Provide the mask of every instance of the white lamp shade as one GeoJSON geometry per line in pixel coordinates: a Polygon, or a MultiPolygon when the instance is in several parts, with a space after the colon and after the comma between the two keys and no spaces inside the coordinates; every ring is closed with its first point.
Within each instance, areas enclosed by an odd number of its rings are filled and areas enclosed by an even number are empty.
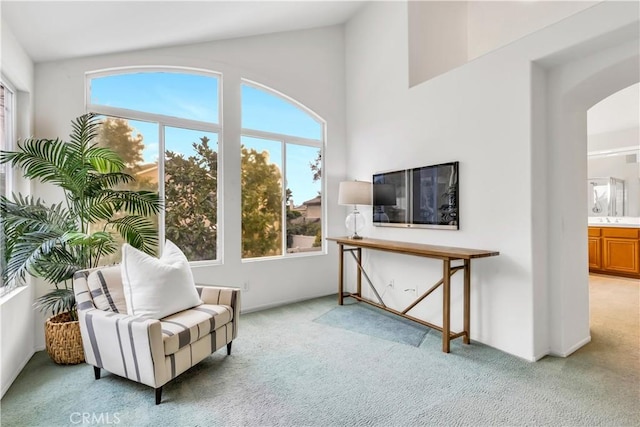
{"type": "Polygon", "coordinates": [[[339,188],[338,203],[341,205],[372,205],[372,185],[370,182],[360,181],[345,181],[340,183],[339,188]]]}

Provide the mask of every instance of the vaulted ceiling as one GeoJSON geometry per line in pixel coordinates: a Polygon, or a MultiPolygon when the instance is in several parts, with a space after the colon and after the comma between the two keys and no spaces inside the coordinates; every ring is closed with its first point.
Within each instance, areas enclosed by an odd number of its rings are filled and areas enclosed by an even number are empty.
{"type": "Polygon", "coordinates": [[[154,1],[16,1],[2,0],[0,4],[3,25],[7,25],[16,38],[35,63],[76,57],[216,40],[327,26],[344,23],[363,5],[364,1],[154,1]]]}

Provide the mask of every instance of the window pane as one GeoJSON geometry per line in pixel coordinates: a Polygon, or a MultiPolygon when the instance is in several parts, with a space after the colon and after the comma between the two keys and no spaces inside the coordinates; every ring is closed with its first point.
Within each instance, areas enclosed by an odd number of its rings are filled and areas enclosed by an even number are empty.
{"type": "Polygon", "coordinates": [[[247,258],[282,255],[282,142],[274,141],[242,136],[241,158],[242,170],[241,176],[242,194],[242,258],[247,258]]]}
{"type": "MultiPolygon", "coordinates": [[[[3,85],[0,85],[0,150],[4,151],[8,150],[7,131],[5,124],[5,89],[3,85]]],[[[8,195],[6,177],[8,166],[5,164],[0,164],[0,195],[8,195]]],[[[5,262],[5,253],[0,249],[0,271],[4,271],[6,263],[5,262]]],[[[3,230],[0,234],[0,248],[5,248],[5,234],[3,230]]],[[[0,274],[0,286],[4,287],[5,285],[2,274],[0,274]]]]}
{"type": "MultiPolygon", "coordinates": [[[[104,117],[95,141],[101,146],[110,148],[118,153],[126,165],[125,172],[133,176],[135,181],[120,185],[117,189],[137,191],[144,190],[158,192],[158,124],[112,117],[104,117]]],[[[121,249],[100,261],[102,265],[121,262],[121,249]]],[[[92,231],[102,229],[106,223],[97,223],[92,226],[92,231]]],[[[157,214],[151,218],[157,229],[158,221],[157,214]]],[[[125,240],[118,236],[117,240],[119,248],[125,240]]],[[[114,229],[107,229],[117,235],[114,229]]]]}
{"type": "Polygon", "coordinates": [[[321,153],[318,148],[291,144],[287,144],[286,148],[287,216],[287,253],[318,251],[322,249],[322,232],[321,228],[322,218],[321,173],[321,153]]]}
{"type": "Polygon", "coordinates": [[[322,129],[320,123],[316,122],[310,115],[293,104],[275,95],[248,85],[242,85],[242,128],[250,129],[320,140],[322,136],[322,129]]]}
{"type": "MultiPolygon", "coordinates": [[[[7,130],[5,120],[5,87],[2,85],[0,85],[0,150],[5,151],[9,149],[7,138],[7,130]]],[[[3,163],[4,164],[0,164],[0,195],[7,195],[6,180],[6,172],[9,166],[3,163]]]]}
{"type": "Polygon", "coordinates": [[[139,72],[98,77],[91,79],[91,104],[122,108],[150,113],[213,123],[219,123],[218,86],[218,78],[204,75],[162,72],[139,72]]]}
{"type": "Polygon", "coordinates": [[[165,236],[182,250],[190,261],[217,259],[217,231],[218,227],[217,216],[218,194],[218,134],[214,133],[171,127],[165,127],[165,236]]]}

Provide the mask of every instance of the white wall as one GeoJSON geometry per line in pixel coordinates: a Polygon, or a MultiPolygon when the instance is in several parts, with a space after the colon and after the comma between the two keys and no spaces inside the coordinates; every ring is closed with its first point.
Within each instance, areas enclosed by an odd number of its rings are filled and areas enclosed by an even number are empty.
{"type": "Polygon", "coordinates": [[[517,40],[522,37],[541,29],[598,3],[598,1],[468,1],[468,59],[470,60],[517,40]]]}
{"type": "Polygon", "coordinates": [[[550,207],[548,214],[548,246],[545,253],[537,253],[534,262],[543,257],[549,266],[549,348],[553,354],[567,355],[589,341],[587,214],[584,208],[587,204],[585,185],[587,178],[587,110],[603,99],[625,87],[638,82],[640,74],[640,36],[638,23],[639,11],[637,3],[601,5],[584,13],[601,23],[600,28],[610,30],[595,34],[581,45],[538,62],[547,69],[546,86],[534,86],[533,90],[547,90],[547,154],[548,186],[545,198],[550,207]],[[620,16],[625,11],[627,18],[620,16]],[[611,27],[616,22],[617,28],[611,27]]]}
{"type": "MultiPolygon", "coordinates": [[[[592,135],[617,131],[625,129],[636,128],[640,127],[640,83],[636,83],[617,92],[609,96],[592,107],[587,111],[588,123],[588,134],[592,135]]],[[[590,142],[589,150],[592,150],[590,142]]]]}
{"type": "Polygon", "coordinates": [[[475,1],[411,1],[407,2],[409,51],[409,72],[410,86],[416,85],[476,58],[497,49],[599,3],[598,1],[475,1]]]}
{"type": "Polygon", "coordinates": [[[467,62],[467,31],[468,19],[467,2],[458,1],[454,2],[440,1],[409,1],[408,6],[409,74],[410,86],[413,86],[459,66],[467,62]]]}
{"type": "Polygon", "coordinates": [[[0,372],[1,396],[3,396],[34,353],[33,315],[32,310],[33,292],[31,287],[21,287],[0,298],[0,372]]]}
{"type": "MultiPolygon", "coordinates": [[[[0,72],[16,90],[16,121],[15,136],[18,140],[27,138],[33,135],[34,121],[33,91],[34,87],[34,64],[17,41],[8,26],[3,21],[1,26],[0,63],[0,72]]],[[[19,175],[15,177],[14,182],[16,189],[24,194],[29,194],[30,190],[30,185],[29,181],[22,179],[19,175]]]]}
{"type": "Polygon", "coordinates": [[[636,125],[625,129],[611,130],[613,131],[591,134],[588,135],[588,148],[589,152],[596,152],[606,150],[628,148],[626,149],[638,148],[638,143],[640,140],[640,126],[636,125]]]}
{"type": "MultiPolygon", "coordinates": [[[[348,169],[354,179],[370,179],[373,172],[433,164],[455,160],[460,161],[461,227],[459,231],[401,229],[369,227],[364,235],[397,240],[496,250],[502,252],[499,257],[477,260],[472,263],[472,339],[530,360],[536,359],[550,352],[549,333],[546,312],[537,312],[547,300],[545,294],[550,285],[546,271],[534,272],[534,251],[542,250],[532,235],[548,228],[546,220],[539,221],[532,213],[539,212],[538,197],[548,190],[538,187],[539,164],[533,160],[547,157],[531,146],[535,140],[545,140],[546,131],[533,127],[532,118],[545,112],[533,104],[532,80],[545,81],[545,73],[534,69],[532,62],[634,21],[633,4],[602,4],[409,89],[407,49],[403,49],[408,29],[406,3],[376,2],[366,6],[346,27],[348,169]]],[[[399,291],[387,290],[390,302],[398,308],[407,298],[402,290],[418,286],[418,295],[441,277],[440,262],[370,253],[365,261],[373,279],[382,287],[393,278],[399,291]]],[[[452,326],[459,329],[461,321],[460,304],[461,278],[454,275],[452,326]]],[[[415,309],[418,316],[441,323],[441,307],[435,302],[415,309]]],[[[572,337],[571,347],[586,337],[572,337]]]]}
{"type": "MultiPolygon", "coordinates": [[[[30,286],[13,291],[0,299],[0,383],[2,395],[7,391],[12,383],[34,352],[34,314],[32,306],[33,298],[33,290],[30,286]]],[[[32,124],[33,120],[32,96],[34,83],[34,68],[32,62],[18,43],[8,27],[2,22],[1,29],[0,72],[13,86],[16,90],[16,137],[20,139],[30,136],[33,132],[32,124]]],[[[30,194],[30,186],[28,182],[17,177],[14,181],[15,189],[25,194],[30,194]]]]}
{"type": "MultiPolygon", "coordinates": [[[[250,289],[241,296],[244,311],[335,293],[337,274],[337,251],[334,245],[327,245],[328,254],[245,262],[241,261],[240,137],[240,78],[247,78],[269,86],[301,102],[326,120],[328,133],[323,174],[326,180],[326,199],[328,224],[324,235],[344,234],[344,208],[337,205],[337,186],[345,176],[344,69],[343,27],[328,28],[293,32],[199,44],[37,64],[36,69],[36,89],[38,96],[36,104],[37,132],[39,137],[69,134],[70,120],[84,112],[84,72],[108,68],[141,65],[193,67],[223,72],[223,117],[222,158],[224,206],[222,227],[224,248],[222,265],[198,266],[193,268],[196,282],[240,287],[247,281],[250,289]]],[[[43,195],[43,187],[37,187],[38,194],[43,195]]]]}

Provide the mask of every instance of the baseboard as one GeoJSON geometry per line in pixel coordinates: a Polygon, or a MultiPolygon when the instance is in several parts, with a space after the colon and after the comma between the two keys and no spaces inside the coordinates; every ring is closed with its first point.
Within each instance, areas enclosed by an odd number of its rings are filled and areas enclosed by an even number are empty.
{"type": "Polygon", "coordinates": [[[29,356],[24,359],[23,361],[11,376],[8,382],[7,383],[2,385],[2,388],[0,398],[2,398],[9,389],[17,377],[22,371],[26,365],[30,360],[33,356],[35,354],[36,350],[34,349],[29,356]]]}
{"type": "Polygon", "coordinates": [[[549,351],[535,355],[534,356],[532,360],[530,361],[535,362],[536,362],[549,355],[550,355],[550,352],[549,351]]]}
{"type": "Polygon", "coordinates": [[[587,336],[587,337],[575,344],[566,351],[564,352],[558,352],[550,351],[549,354],[550,356],[559,357],[567,357],[591,341],[591,335],[587,336]]]}
{"type": "MultiPolygon", "coordinates": [[[[333,291],[328,293],[326,292],[316,295],[309,296],[290,300],[285,300],[267,304],[252,307],[249,309],[241,309],[241,314],[245,314],[269,309],[283,306],[285,305],[297,303],[327,296],[334,295],[338,295],[333,291]]],[[[336,297],[337,302],[337,296],[336,297]]]]}

